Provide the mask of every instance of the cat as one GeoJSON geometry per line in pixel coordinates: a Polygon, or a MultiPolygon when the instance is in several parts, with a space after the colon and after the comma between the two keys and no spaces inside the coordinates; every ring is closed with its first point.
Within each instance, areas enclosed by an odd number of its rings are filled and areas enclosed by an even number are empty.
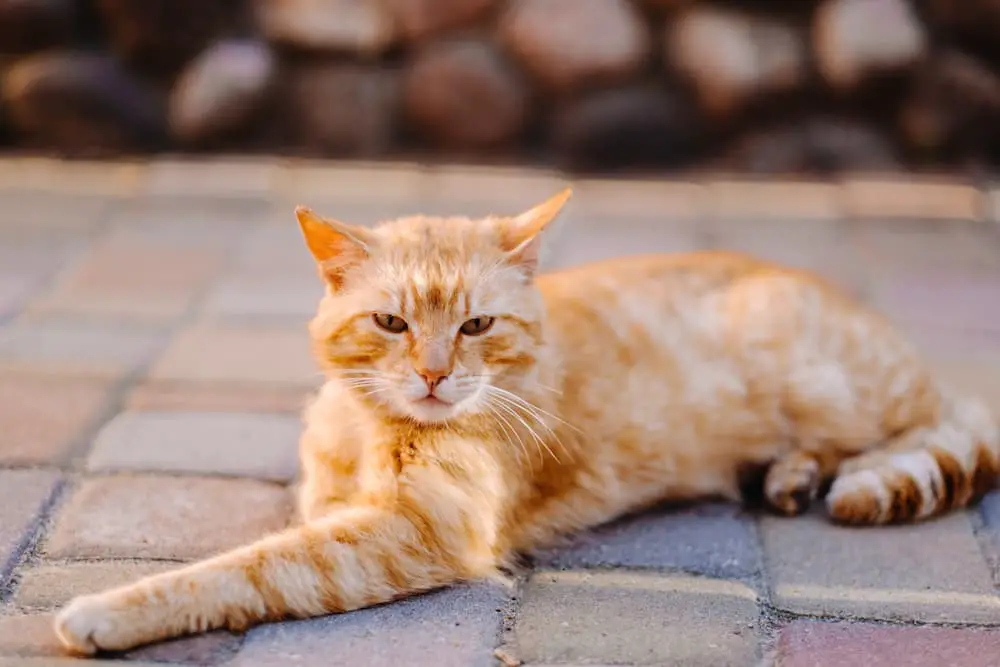
{"type": "Polygon", "coordinates": [[[827,483],[826,510],[837,523],[871,525],[920,520],[969,505],[994,486],[1000,458],[997,427],[984,405],[938,384],[914,350],[887,322],[817,276],[728,251],[626,257],[546,274],[537,268],[571,192],[567,190],[520,215],[482,219],[407,217],[370,228],[323,219],[304,206],[295,213],[326,288],[309,328],[315,354],[328,379],[305,411],[301,441],[300,524],[228,553],[102,593],[77,597],[57,614],[54,627],[64,645],[78,654],[117,650],[219,627],[239,632],[257,623],[349,611],[467,580],[498,578],[522,554],[579,530],[667,501],[709,498],[740,500],[741,469],[767,465],[762,490],[768,506],[782,515],[803,513],[827,483]]]}

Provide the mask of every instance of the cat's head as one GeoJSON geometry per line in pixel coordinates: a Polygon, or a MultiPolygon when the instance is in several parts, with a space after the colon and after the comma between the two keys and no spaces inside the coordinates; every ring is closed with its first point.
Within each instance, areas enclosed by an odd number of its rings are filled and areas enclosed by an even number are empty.
{"type": "Polygon", "coordinates": [[[543,303],[533,282],[543,241],[570,195],[569,189],[521,215],[481,219],[410,217],[367,228],[324,219],[302,206],[295,213],[327,289],[310,329],[319,363],[330,376],[350,387],[358,396],[397,417],[425,423],[443,423],[465,415],[509,411],[514,393],[530,382],[542,341],[543,303]]]}

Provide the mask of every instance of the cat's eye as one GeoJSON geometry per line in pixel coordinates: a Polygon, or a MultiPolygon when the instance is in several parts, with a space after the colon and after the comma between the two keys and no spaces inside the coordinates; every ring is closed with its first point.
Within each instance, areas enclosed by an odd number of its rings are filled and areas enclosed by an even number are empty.
{"type": "Polygon", "coordinates": [[[483,334],[491,328],[494,322],[494,317],[481,316],[467,320],[460,328],[460,332],[464,335],[469,336],[477,336],[483,334]]]}
{"type": "Polygon", "coordinates": [[[407,330],[408,326],[405,320],[395,315],[383,313],[373,313],[373,319],[378,327],[390,333],[399,334],[407,330]]]}

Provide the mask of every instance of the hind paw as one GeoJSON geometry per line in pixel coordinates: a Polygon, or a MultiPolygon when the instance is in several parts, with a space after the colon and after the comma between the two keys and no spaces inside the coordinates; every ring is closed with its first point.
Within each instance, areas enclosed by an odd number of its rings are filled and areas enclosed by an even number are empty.
{"type": "Polygon", "coordinates": [[[813,458],[805,454],[795,452],[773,463],[766,476],[764,490],[769,508],[777,513],[787,516],[796,516],[808,510],[812,502],[817,496],[820,484],[820,471],[818,462],[813,458]]]}

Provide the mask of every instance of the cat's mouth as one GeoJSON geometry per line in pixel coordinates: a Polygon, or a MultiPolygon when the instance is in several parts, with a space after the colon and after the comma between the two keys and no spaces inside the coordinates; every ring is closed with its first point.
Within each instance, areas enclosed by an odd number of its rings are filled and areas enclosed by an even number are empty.
{"type": "Polygon", "coordinates": [[[434,395],[431,394],[415,402],[418,405],[430,407],[448,407],[452,406],[452,403],[445,401],[434,395]]]}

